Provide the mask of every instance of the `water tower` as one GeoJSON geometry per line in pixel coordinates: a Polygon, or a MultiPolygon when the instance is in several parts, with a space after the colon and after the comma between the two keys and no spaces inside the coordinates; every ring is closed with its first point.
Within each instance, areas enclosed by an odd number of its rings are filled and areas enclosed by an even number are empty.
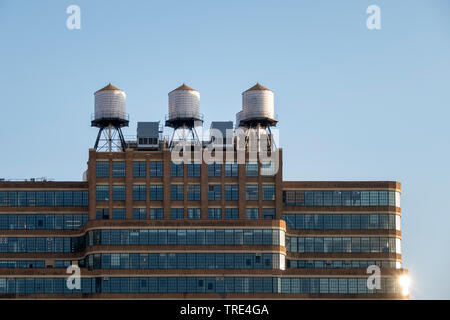
{"type": "Polygon", "coordinates": [[[274,112],[274,92],[258,83],[242,93],[242,110],[236,114],[236,128],[242,128],[246,133],[247,138],[252,133],[256,133],[258,141],[258,149],[260,142],[260,138],[262,134],[268,137],[268,146],[272,146],[273,142],[273,138],[271,130],[271,127],[276,126],[277,122],[274,112]]]}
{"type": "Polygon", "coordinates": [[[168,113],[165,124],[168,127],[173,128],[173,132],[169,147],[172,148],[175,143],[186,143],[189,141],[195,145],[201,145],[198,135],[195,128],[197,126],[201,126],[203,122],[203,118],[200,112],[200,93],[196,90],[184,84],[175,89],[168,94],[169,98],[168,113]]]}
{"type": "Polygon", "coordinates": [[[109,83],[107,86],[99,90],[94,93],[95,99],[95,110],[92,116],[91,126],[100,128],[99,130],[94,148],[98,151],[104,151],[108,152],[117,151],[125,151],[125,141],[121,129],[121,128],[129,125],[129,119],[126,113],[126,96],[125,92],[109,83]]]}

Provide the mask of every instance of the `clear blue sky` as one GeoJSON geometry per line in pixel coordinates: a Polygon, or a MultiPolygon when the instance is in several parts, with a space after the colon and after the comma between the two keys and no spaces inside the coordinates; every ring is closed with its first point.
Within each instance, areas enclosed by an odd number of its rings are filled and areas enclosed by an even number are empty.
{"type": "Polygon", "coordinates": [[[439,0],[267,1],[80,1],[0,1],[0,120],[0,177],[11,178],[49,177],[58,180],[80,180],[97,131],[90,127],[90,115],[93,111],[93,92],[111,82],[127,92],[127,108],[132,122],[124,135],[135,135],[136,121],[163,120],[167,110],[167,93],[184,82],[200,91],[202,112],[207,120],[232,120],[241,107],[241,93],[258,81],[275,91],[275,108],[279,118],[280,142],[284,150],[284,180],[396,180],[402,183],[403,242],[404,266],[409,269],[413,280],[412,297],[420,299],[449,298],[450,242],[449,194],[450,190],[450,111],[450,1],[439,0]],[[382,30],[366,29],[366,9],[371,3],[381,7],[382,30]],[[68,30],[66,9],[71,3],[81,7],[81,30],[68,30]]]}

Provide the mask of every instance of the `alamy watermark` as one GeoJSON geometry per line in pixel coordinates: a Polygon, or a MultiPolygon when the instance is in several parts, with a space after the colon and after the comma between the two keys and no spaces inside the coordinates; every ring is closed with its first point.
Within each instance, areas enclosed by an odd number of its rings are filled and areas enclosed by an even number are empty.
{"type": "Polygon", "coordinates": [[[66,27],[70,30],[77,30],[81,29],[81,10],[79,6],[77,5],[71,5],[67,7],[66,12],[66,13],[71,15],[67,17],[66,23],[66,27]]]}
{"type": "Polygon", "coordinates": [[[379,266],[375,265],[369,265],[366,271],[367,274],[372,274],[368,277],[367,282],[367,288],[370,290],[381,289],[381,270],[379,266]]]}
{"type": "Polygon", "coordinates": [[[279,137],[279,130],[273,129],[270,133],[265,129],[259,129],[237,128],[236,130],[226,129],[225,138],[220,130],[214,129],[209,129],[209,141],[206,143],[193,140],[185,141],[187,140],[174,141],[171,153],[171,160],[174,164],[189,163],[204,163],[208,164],[217,163],[231,163],[244,164],[247,162],[259,162],[263,165],[262,175],[274,175],[278,172],[280,152],[278,147],[279,137]]]}
{"type": "Polygon", "coordinates": [[[366,25],[369,30],[380,30],[381,28],[381,10],[379,6],[375,5],[371,5],[367,7],[366,12],[369,15],[366,21],[366,25]]]}
{"type": "Polygon", "coordinates": [[[76,265],[71,265],[66,269],[66,273],[71,275],[67,278],[66,283],[67,288],[70,290],[75,290],[73,289],[80,290],[81,288],[81,272],[80,268],[76,265]]]}

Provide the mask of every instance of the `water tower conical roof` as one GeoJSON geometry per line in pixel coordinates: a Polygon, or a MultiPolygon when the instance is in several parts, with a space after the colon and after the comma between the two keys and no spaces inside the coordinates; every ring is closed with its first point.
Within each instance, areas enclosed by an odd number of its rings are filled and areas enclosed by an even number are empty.
{"type": "Polygon", "coordinates": [[[180,90],[185,90],[196,91],[198,91],[188,86],[187,86],[184,82],[181,86],[171,91],[172,92],[180,90]]]}
{"type": "Polygon", "coordinates": [[[116,87],[110,83],[108,85],[103,88],[96,91],[95,93],[102,91],[109,90],[117,90],[124,91],[116,87]]]}
{"type": "Polygon", "coordinates": [[[264,90],[273,91],[265,87],[258,83],[257,84],[250,88],[245,91],[244,92],[244,93],[249,91],[260,90],[264,90]]]}

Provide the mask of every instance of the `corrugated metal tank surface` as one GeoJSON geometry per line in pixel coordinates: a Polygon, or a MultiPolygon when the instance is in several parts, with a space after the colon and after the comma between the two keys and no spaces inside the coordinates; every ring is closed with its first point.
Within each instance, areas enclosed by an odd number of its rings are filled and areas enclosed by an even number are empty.
{"type": "Polygon", "coordinates": [[[243,116],[244,120],[258,118],[263,118],[274,119],[274,93],[269,90],[251,90],[243,93],[243,116]]]}
{"type": "Polygon", "coordinates": [[[243,112],[242,110],[236,113],[236,125],[235,123],[236,128],[240,127],[240,122],[243,118],[243,112]]]}
{"type": "Polygon", "coordinates": [[[120,90],[101,90],[94,93],[95,99],[95,116],[95,120],[107,118],[118,119],[126,119],[126,95],[124,91],[120,90]]]}
{"type": "Polygon", "coordinates": [[[185,118],[189,118],[200,119],[200,93],[195,90],[186,90],[178,89],[169,93],[169,119],[185,118]]]}

